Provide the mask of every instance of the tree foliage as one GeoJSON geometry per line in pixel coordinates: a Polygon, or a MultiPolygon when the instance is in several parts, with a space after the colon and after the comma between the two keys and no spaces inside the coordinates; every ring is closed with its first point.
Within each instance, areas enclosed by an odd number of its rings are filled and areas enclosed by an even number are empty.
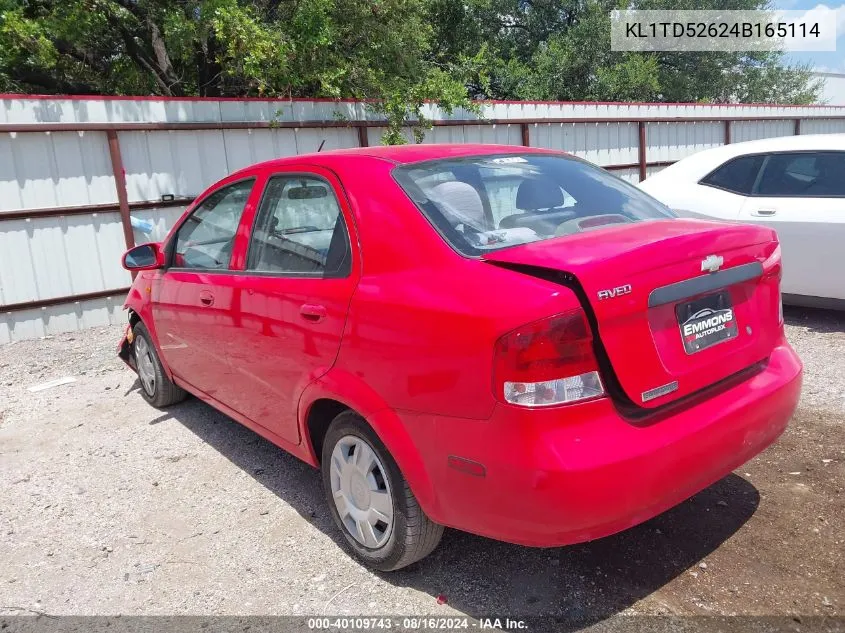
{"type": "Polygon", "coordinates": [[[782,54],[774,52],[738,53],[635,53],[615,52],[610,50],[610,12],[615,9],[684,9],[759,10],[769,8],[765,0],[591,0],[435,0],[432,14],[446,17],[438,22],[436,56],[441,60],[481,55],[474,80],[467,84],[474,98],[626,101],[811,103],[819,97],[820,87],[805,67],[786,65],[782,54]]]}
{"type": "MultiPolygon", "coordinates": [[[[446,108],[469,107],[479,98],[589,100],[809,103],[818,98],[819,86],[813,83],[806,68],[788,66],[779,53],[623,53],[610,51],[609,12],[615,8],[701,8],[700,0],[341,0],[0,0],[0,90],[16,92],[225,96],[346,97],[366,99],[390,120],[387,142],[402,142],[402,125],[412,120],[424,127],[423,104],[431,100],[446,108]]],[[[753,9],[764,7],[765,0],[721,0],[718,8],[753,9]]]]}

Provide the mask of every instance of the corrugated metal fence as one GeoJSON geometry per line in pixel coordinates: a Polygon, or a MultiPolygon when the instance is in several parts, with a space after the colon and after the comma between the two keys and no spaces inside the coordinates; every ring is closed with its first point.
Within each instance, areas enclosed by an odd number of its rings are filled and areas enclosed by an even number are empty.
{"type": "MultiPolygon", "coordinates": [[[[200,99],[105,98],[49,98],[0,95],[0,343],[121,321],[120,310],[130,277],[118,264],[126,246],[161,239],[191,199],[211,183],[237,169],[259,161],[327,149],[380,144],[384,122],[361,102],[200,99]]],[[[845,107],[724,106],[667,104],[492,102],[483,104],[482,117],[459,110],[446,117],[432,106],[426,114],[435,122],[424,142],[482,142],[537,146],[570,151],[605,167],[634,182],[691,153],[724,143],[802,133],[845,132],[845,107]]]]}

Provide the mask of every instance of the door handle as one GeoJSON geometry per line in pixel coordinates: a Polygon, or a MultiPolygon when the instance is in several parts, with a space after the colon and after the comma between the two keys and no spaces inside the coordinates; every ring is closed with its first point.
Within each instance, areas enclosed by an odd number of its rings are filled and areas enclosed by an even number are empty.
{"type": "Polygon", "coordinates": [[[213,305],[214,301],[214,296],[209,292],[204,290],[199,293],[199,297],[200,303],[204,306],[209,306],[213,305]]]}
{"type": "Polygon", "coordinates": [[[327,313],[326,309],[323,305],[311,304],[303,304],[300,309],[300,314],[305,320],[313,322],[320,322],[325,318],[327,313]]]}
{"type": "Polygon", "coordinates": [[[772,216],[776,215],[777,210],[772,208],[765,208],[763,209],[759,209],[752,211],[752,215],[759,216],[772,216]]]}

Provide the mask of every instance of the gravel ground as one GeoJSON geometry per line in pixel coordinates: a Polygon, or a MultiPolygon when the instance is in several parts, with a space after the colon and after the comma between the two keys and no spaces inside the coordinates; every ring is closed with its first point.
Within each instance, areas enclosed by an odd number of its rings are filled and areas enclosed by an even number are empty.
{"type": "Polygon", "coordinates": [[[778,443],[744,467],[678,507],[632,530],[584,545],[547,550],[513,546],[450,530],[435,553],[419,564],[393,574],[373,574],[354,562],[341,548],[322,497],[318,473],[201,402],[192,399],[163,413],[148,406],[138,393],[137,379],[114,355],[121,328],[97,329],[0,347],[0,615],[35,611],[56,614],[398,614],[552,616],[597,622],[614,614],[845,615],[845,448],[841,426],[845,417],[845,315],[821,311],[787,310],[788,334],[806,365],[804,396],[791,426],[778,443]],[[65,376],[76,376],[76,382],[29,394],[28,386],[65,376]]]}

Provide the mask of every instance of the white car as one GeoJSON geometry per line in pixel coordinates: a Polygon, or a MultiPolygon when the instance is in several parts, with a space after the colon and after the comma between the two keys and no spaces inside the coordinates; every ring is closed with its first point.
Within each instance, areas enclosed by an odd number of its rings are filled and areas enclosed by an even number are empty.
{"type": "Polygon", "coordinates": [[[703,151],[683,159],[642,182],[639,186],[682,216],[762,224],[777,229],[783,252],[783,273],[782,286],[785,304],[845,308],[845,134],[822,134],[773,138],[727,145],[703,151]]]}

